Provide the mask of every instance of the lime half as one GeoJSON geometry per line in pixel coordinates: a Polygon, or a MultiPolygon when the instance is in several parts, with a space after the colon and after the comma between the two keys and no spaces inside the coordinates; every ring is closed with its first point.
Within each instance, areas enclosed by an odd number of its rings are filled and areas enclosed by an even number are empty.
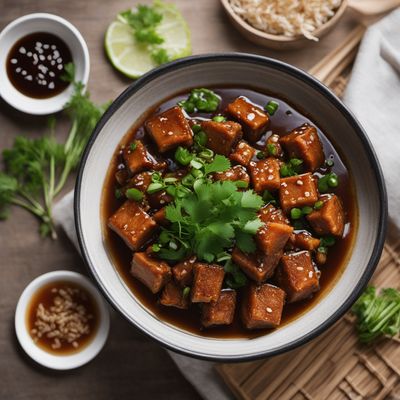
{"type": "MultiPolygon", "coordinates": [[[[157,66],[151,55],[147,45],[137,42],[134,37],[132,28],[119,16],[118,19],[112,22],[107,29],[105,37],[105,47],[106,53],[114,67],[123,74],[131,78],[137,78],[157,66]]],[[[190,31],[186,22],[174,5],[164,3],[157,1],[154,6],[157,12],[163,15],[162,20],[155,30],[163,37],[164,42],[161,46],[166,50],[169,57],[172,60],[190,55],[191,51],[190,31]]]]}

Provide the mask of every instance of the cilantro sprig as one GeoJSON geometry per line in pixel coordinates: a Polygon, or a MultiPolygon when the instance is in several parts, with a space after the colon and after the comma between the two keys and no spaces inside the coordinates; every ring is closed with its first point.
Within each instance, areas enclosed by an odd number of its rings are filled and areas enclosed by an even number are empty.
{"type": "MultiPolygon", "coordinates": [[[[85,93],[83,85],[77,82],[73,82],[74,88],[74,93],[64,109],[71,121],[71,127],[65,143],[58,143],[55,138],[55,118],[50,119],[50,133],[38,139],[32,139],[22,136],[17,136],[12,147],[3,151],[3,157],[6,171],[0,173],[0,219],[7,219],[10,205],[20,206],[35,215],[40,221],[40,232],[42,236],[49,236],[56,238],[52,213],[53,201],[63,188],[71,171],[76,168],[88,139],[97,122],[108,105],[97,106],[90,100],[88,91],[85,93]]],[[[73,81],[74,68],[72,64],[65,67],[65,79],[73,81]]]]}
{"type": "Polygon", "coordinates": [[[371,286],[367,288],[354,305],[351,311],[357,316],[357,328],[359,339],[362,343],[369,343],[383,336],[387,336],[392,337],[400,333],[400,291],[392,288],[381,289],[379,295],[376,288],[371,286]]]}
{"type": "Polygon", "coordinates": [[[141,5],[137,6],[136,10],[128,10],[121,12],[118,16],[118,18],[129,25],[132,29],[134,38],[140,43],[147,46],[153,60],[155,62],[159,65],[170,61],[171,59],[166,49],[161,46],[166,40],[156,31],[164,16],[157,10],[157,1],[155,1],[153,6],[141,5]]]}
{"type": "MultiPolygon", "coordinates": [[[[257,231],[263,224],[257,216],[257,211],[264,204],[262,198],[251,190],[240,192],[235,182],[225,181],[212,182],[208,180],[197,180],[193,186],[193,190],[181,198],[175,198],[174,202],[166,207],[166,218],[172,223],[168,228],[164,228],[160,238],[161,249],[158,253],[158,257],[170,260],[178,260],[192,252],[196,254],[199,259],[208,262],[216,261],[219,254],[232,247],[234,243],[243,251],[249,253],[254,252],[256,248],[253,237],[257,231]],[[169,239],[162,243],[165,237],[169,239]]],[[[210,170],[216,170],[217,161],[214,169],[211,162],[209,166],[210,170]]]]}

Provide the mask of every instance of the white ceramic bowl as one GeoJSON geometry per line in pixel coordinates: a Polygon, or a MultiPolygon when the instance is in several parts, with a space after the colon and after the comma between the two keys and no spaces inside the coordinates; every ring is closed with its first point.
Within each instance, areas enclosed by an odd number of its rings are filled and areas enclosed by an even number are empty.
{"type": "Polygon", "coordinates": [[[79,367],[89,362],[100,352],[104,345],[108,336],[110,323],[109,318],[109,312],[106,304],[96,288],[86,277],[78,273],[70,271],[60,270],[41,275],[32,281],[24,290],[18,302],[15,314],[15,329],[18,340],[25,352],[36,362],[48,368],[59,370],[67,370],[79,367]],[[49,283],[58,281],[64,281],[78,284],[89,292],[96,304],[100,318],[95,336],[81,351],[68,355],[57,355],[47,352],[36,345],[29,333],[26,323],[26,314],[30,301],[36,292],[49,283]]]}
{"type": "Polygon", "coordinates": [[[277,354],[302,344],[324,331],[346,312],[360,294],[372,275],[381,253],[384,241],[387,213],[386,191],[380,167],[370,143],[362,128],[342,102],[327,88],[303,71],[278,61],[262,57],[243,54],[220,54],[191,57],[165,65],[147,74],[132,85],[118,97],[98,124],[86,150],[81,163],[75,194],[75,207],[76,225],[82,253],[101,289],[112,304],[134,325],[165,346],[176,351],[205,359],[238,361],[277,354]],[[122,138],[128,130],[143,114],[161,101],[189,88],[215,86],[219,85],[251,86],[283,98],[309,112],[313,121],[332,139],[346,160],[355,182],[359,213],[359,226],[352,254],[342,275],[329,293],[314,307],[290,323],[264,336],[253,339],[219,339],[202,337],[187,332],[160,320],[142,305],[126,285],[114,267],[103,242],[100,209],[102,186],[114,152],[122,138]]]}
{"type": "Polygon", "coordinates": [[[39,115],[45,115],[61,111],[71,96],[73,89],[71,85],[62,92],[53,97],[45,99],[35,99],[27,96],[18,91],[11,83],[8,78],[6,67],[6,62],[9,51],[18,40],[27,35],[36,32],[46,32],[54,34],[63,40],[68,46],[71,51],[73,61],[75,65],[75,79],[86,85],[88,81],[90,66],[89,52],[85,41],[79,31],[68,21],[58,16],[45,13],[34,13],[18,18],[5,27],[0,34],[0,96],[13,107],[25,113],[39,115]]]}

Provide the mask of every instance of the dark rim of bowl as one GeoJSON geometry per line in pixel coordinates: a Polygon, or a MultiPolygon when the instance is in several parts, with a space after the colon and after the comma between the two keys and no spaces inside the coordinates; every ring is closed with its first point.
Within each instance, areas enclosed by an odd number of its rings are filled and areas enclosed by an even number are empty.
{"type": "Polygon", "coordinates": [[[293,349],[308,342],[330,327],[347,312],[360,295],[368,283],[376,267],[383,249],[386,234],[388,209],[386,189],[383,174],[378,160],[369,138],[360,124],[348,108],[322,83],[305,72],[293,66],[277,60],[261,56],[243,53],[222,53],[218,54],[209,54],[189,57],[168,63],[149,72],[132,84],[118,96],[105,113],[98,123],[89,140],[80,163],[75,189],[74,205],[75,223],[80,249],[90,273],[94,278],[98,286],[112,306],[131,323],[147,336],[155,340],[163,346],[178,353],[205,360],[231,362],[248,361],[280,354],[293,349]],[[313,330],[299,338],[274,350],[261,351],[261,353],[241,356],[222,357],[196,353],[164,342],[153,336],[129,317],[115,301],[106,288],[98,278],[95,267],[89,258],[82,230],[80,214],[80,195],[83,173],[88,156],[97,137],[106,123],[125,102],[141,88],[163,74],[200,63],[217,62],[229,62],[233,61],[268,66],[301,80],[323,95],[347,120],[357,134],[363,145],[374,171],[380,199],[380,223],[378,228],[377,237],[371,257],[361,278],[352,293],[338,309],[325,321],[313,330]]]}

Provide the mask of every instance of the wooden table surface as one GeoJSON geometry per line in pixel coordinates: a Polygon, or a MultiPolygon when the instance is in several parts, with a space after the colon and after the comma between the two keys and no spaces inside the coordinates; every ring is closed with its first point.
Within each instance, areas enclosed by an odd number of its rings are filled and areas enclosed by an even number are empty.
{"type": "MultiPolygon", "coordinates": [[[[0,224],[0,335],[0,399],[77,399],[119,399],[163,398],[184,399],[199,399],[197,393],[184,379],[165,351],[155,343],[143,336],[113,311],[109,340],[101,354],[89,364],[75,371],[59,373],[41,368],[28,359],[18,345],[14,331],[14,312],[17,301],[23,289],[32,279],[46,272],[63,268],[85,272],[84,265],[76,251],[61,231],[58,241],[40,238],[37,232],[37,221],[21,209],[14,209],[9,220],[0,224]]],[[[100,102],[115,98],[131,81],[116,73],[104,57],[103,38],[107,26],[117,13],[132,6],[135,2],[124,0],[0,0],[0,29],[17,17],[34,12],[47,12],[57,14],[70,20],[82,33],[88,44],[91,60],[91,70],[89,86],[93,99],[100,102]]],[[[307,49],[288,52],[276,52],[256,46],[242,38],[232,27],[223,13],[218,0],[174,0],[190,24],[192,35],[193,54],[234,51],[253,53],[274,57],[307,69],[343,40],[355,23],[351,16],[346,16],[330,35],[317,44],[312,44],[307,49]]],[[[46,119],[22,115],[0,100],[0,150],[11,145],[16,135],[21,134],[37,137],[46,129],[46,119]]],[[[56,134],[62,138],[66,131],[65,121],[60,115],[56,134]]],[[[73,177],[67,185],[66,191],[73,187],[73,177]]]]}

